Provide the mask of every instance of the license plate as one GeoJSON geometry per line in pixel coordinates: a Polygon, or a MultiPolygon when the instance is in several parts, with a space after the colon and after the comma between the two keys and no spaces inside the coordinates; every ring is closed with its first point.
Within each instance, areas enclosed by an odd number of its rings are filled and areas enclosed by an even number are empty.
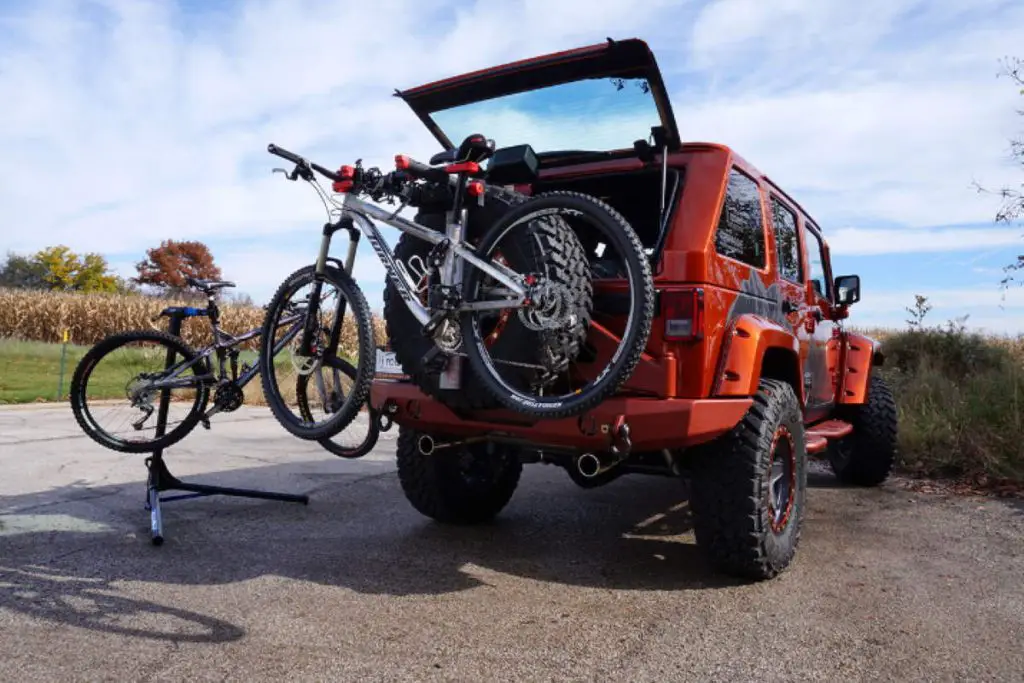
{"type": "Polygon", "coordinates": [[[385,351],[377,348],[376,353],[376,373],[393,376],[404,376],[404,372],[393,351],[385,351]]]}

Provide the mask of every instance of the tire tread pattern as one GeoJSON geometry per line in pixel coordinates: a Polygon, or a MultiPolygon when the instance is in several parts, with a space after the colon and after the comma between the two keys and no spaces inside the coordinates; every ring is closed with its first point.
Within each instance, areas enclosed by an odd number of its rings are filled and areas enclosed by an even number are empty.
{"type": "Polygon", "coordinates": [[[804,511],[806,480],[806,454],[802,410],[791,385],[780,380],[762,379],[751,408],[733,430],[715,441],[697,448],[691,502],[696,540],[714,567],[731,576],[760,580],[775,577],[791,562],[799,542],[804,511]],[[797,447],[797,480],[792,517],[780,536],[775,536],[771,528],[766,502],[770,494],[768,478],[771,468],[771,445],[776,429],[781,423],[789,427],[797,447]]]}

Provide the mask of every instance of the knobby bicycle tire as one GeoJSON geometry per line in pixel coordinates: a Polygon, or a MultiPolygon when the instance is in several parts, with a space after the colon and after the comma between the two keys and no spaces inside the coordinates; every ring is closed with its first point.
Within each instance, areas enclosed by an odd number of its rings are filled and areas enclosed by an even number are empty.
{"type": "MultiPolygon", "coordinates": [[[[369,427],[367,436],[359,445],[349,448],[336,443],[332,440],[339,435],[337,434],[327,438],[317,439],[318,444],[332,454],[347,459],[358,459],[369,453],[374,447],[378,441],[380,432],[378,422],[378,413],[371,408],[367,402],[369,427]]],[[[297,381],[296,398],[303,418],[309,421],[313,421],[312,413],[309,409],[306,389],[309,379],[309,375],[300,375],[297,381]]],[[[347,368],[341,371],[351,377],[357,373],[349,372],[347,368]]]]}
{"type": "MultiPolygon", "coordinates": [[[[608,246],[623,259],[630,293],[630,312],[618,347],[607,364],[590,386],[574,395],[533,397],[522,393],[502,378],[489,358],[473,312],[462,315],[461,326],[464,349],[472,369],[492,395],[508,409],[538,419],[556,419],[577,416],[594,407],[613,394],[627,381],[636,367],[649,338],[654,314],[655,295],[651,267],[639,238],[625,218],[609,205],[590,195],[568,191],[554,191],[537,195],[512,208],[495,223],[482,238],[476,254],[487,261],[487,252],[507,232],[536,218],[559,211],[577,212],[603,227],[608,246]]],[[[464,296],[471,299],[485,273],[477,268],[469,268],[464,281],[464,296]]]]}
{"type": "MultiPolygon", "coordinates": [[[[164,332],[155,330],[136,330],[111,335],[96,343],[83,357],[76,367],[69,388],[69,398],[72,410],[78,424],[89,437],[101,445],[116,451],[128,453],[147,453],[166,448],[178,442],[190,433],[200,421],[209,397],[209,389],[205,383],[198,382],[192,387],[197,393],[191,409],[179,425],[162,436],[150,441],[128,441],[113,436],[102,429],[95,423],[87,406],[87,384],[97,363],[106,355],[129,343],[139,341],[152,341],[176,353],[176,363],[193,360],[199,355],[179,338],[164,332]]],[[[207,367],[204,362],[192,366],[188,373],[205,372],[207,367]]]]}
{"type": "Polygon", "coordinates": [[[342,269],[328,263],[324,275],[325,282],[337,287],[347,301],[345,315],[354,317],[357,328],[359,362],[353,388],[341,409],[318,426],[311,425],[304,419],[300,420],[290,413],[277,386],[273,357],[274,333],[280,309],[294,291],[315,280],[315,267],[310,265],[300,268],[284,280],[268,304],[260,339],[260,375],[264,396],[275,418],[292,435],[305,440],[318,440],[331,437],[343,430],[353,421],[361,405],[366,401],[375,371],[375,344],[370,312],[365,297],[353,278],[342,269]]]}

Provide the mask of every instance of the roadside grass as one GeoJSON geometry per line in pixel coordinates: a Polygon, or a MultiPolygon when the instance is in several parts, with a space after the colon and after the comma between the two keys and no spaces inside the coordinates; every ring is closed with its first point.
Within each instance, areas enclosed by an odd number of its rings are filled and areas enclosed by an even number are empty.
{"type": "MultiPolygon", "coordinates": [[[[78,363],[89,350],[89,346],[68,344],[64,364],[63,391],[59,397],[62,344],[7,338],[0,338],[0,404],[18,404],[67,400],[71,378],[78,363]]],[[[157,357],[139,349],[122,349],[118,352],[122,361],[115,366],[109,357],[96,366],[88,383],[90,397],[103,400],[125,398],[126,384],[133,372],[155,370],[163,366],[164,353],[161,348],[157,357]]],[[[244,390],[246,404],[265,405],[259,376],[253,378],[244,390]]],[[[274,365],[283,376],[294,372],[287,357],[282,354],[274,365]]],[[[239,364],[256,362],[257,352],[245,350],[240,353],[239,364]]],[[[191,397],[192,393],[179,390],[172,393],[172,399],[191,397]]]]}
{"type": "Polygon", "coordinates": [[[892,383],[900,414],[900,469],[909,474],[934,478],[969,479],[983,485],[1005,482],[1024,483],[1024,338],[986,336],[951,327],[908,330],[887,334],[882,342],[887,358],[882,374],[892,383]]]}

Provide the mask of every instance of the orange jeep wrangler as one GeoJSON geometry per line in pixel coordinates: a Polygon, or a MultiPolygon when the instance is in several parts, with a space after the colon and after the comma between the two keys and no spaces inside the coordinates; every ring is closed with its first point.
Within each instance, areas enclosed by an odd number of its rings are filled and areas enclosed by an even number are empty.
{"type": "MultiPolygon", "coordinates": [[[[849,307],[860,299],[858,275],[833,277],[826,239],[809,213],[758,169],[725,145],[681,141],[655,58],[642,40],[609,42],[505,65],[398,92],[444,147],[431,163],[450,161],[454,140],[461,140],[484,120],[506,128],[512,144],[528,143],[535,149],[539,168],[533,181],[506,188],[509,196],[480,208],[479,221],[491,221],[520,196],[565,189],[598,197],[625,217],[642,241],[651,264],[657,296],[655,320],[638,366],[617,394],[576,418],[535,420],[498,406],[465,369],[424,370],[418,363],[434,342],[423,334],[390,283],[386,286],[384,314],[390,345],[380,351],[370,402],[386,424],[398,423],[397,460],[401,484],[412,505],[423,514],[446,523],[476,523],[492,518],[508,503],[518,483],[523,462],[561,465],[578,486],[602,486],[627,473],[657,474],[688,479],[696,541],[720,572],[766,579],[785,569],[795,554],[805,510],[806,459],[825,458],[841,481],[857,485],[879,485],[893,468],[897,442],[897,415],[891,389],[873,370],[884,362],[878,341],[843,329],[849,307]]],[[[590,266],[593,273],[593,318],[611,329],[621,303],[615,269],[602,270],[601,245],[590,245],[590,266]]],[[[417,273],[418,241],[401,238],[394,253],[410,272],[417,273]]],[[[423,209],[415,220],[443,228],[446,215],[423,209]]]]}

